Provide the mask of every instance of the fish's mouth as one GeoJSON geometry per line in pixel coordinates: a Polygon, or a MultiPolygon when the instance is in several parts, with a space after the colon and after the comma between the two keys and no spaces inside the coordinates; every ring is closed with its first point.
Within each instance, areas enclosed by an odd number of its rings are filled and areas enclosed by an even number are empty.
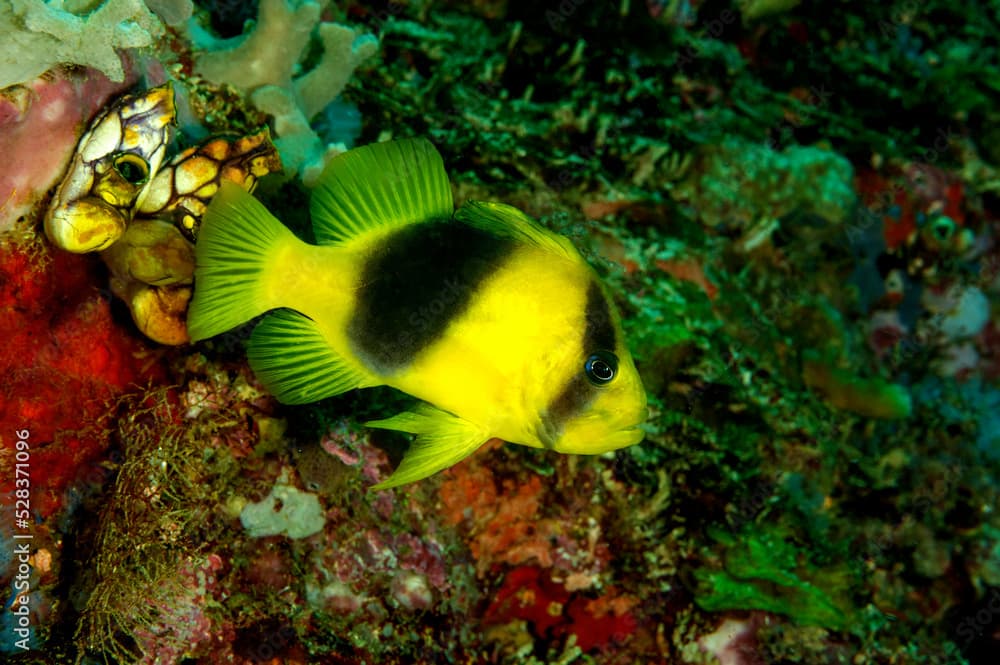
{"type": "Polygon", "coordinates": [[[638,425],[627,428],[615,430],[597,439],[592,440],[583,445],[579,442],[566,446],[560,446],[555,449],[558,451],[579,454],[602,454],[637,444],[645,438],[645,433],[638,425]]]}
{"type": "Polygon", "coordinates": [[[620,439],[629,442],[622,445],[624,446],[633,445],[642,441],[645,437],[645,433],[639,424],[620,430],[614,435],[614,439],[620,439]]]}
{"type": "Polygon", "coordinates": [[[602,453],[620,449],[634,445],[642,441],[645,437],[645,433],[638,425],[617,430],[605,436],[603,440],[591,450],[586,452],[595,453],[602,453]]]}
{"type": "MultiPolygon", "coordinates": [[[[585,440],[579,437],[580,432],[570,429],[567,441],[567,432],[553,421],[547,414],[543,413],[535,427],[535,435],[543,448],[559,452],[581,454],[599,454],[626,447],[639,443],[644,439],[646,434],[642,427],[645,418],[633,420],[631,425],[614,429],[600,429],[604,431],[587,433],[585,440]]],[[[592,421],[589,426],[593,426],[592,421]]]]}

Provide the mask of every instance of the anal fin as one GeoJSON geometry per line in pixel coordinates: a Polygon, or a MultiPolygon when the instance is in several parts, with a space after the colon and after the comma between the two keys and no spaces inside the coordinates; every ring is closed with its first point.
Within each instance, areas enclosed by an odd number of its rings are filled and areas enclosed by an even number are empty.
{"type": "Polygon", "coordinates": [[[366,422],[366,426],[418,434],[417,438],[411,445],[398,468],[388,479],[376,485],[372,489],[386,489],[420,480],[457,463],[471,454],[489,440],[490,435],[477,425],[429,405],[422,405],[412,412],[404,412],[388,419],[366,422]]]}
{"type": "Polygon", "coordinates": [[[302,314],[289,310],[278,310],[264,318],[252,333],[247,354],[250,364],[258,378],[279,401],[288,404],[301,404],[313,402],[357,388],[378,385],[379,381],[337,354],[326,341],[315,322],[302,314]]]}

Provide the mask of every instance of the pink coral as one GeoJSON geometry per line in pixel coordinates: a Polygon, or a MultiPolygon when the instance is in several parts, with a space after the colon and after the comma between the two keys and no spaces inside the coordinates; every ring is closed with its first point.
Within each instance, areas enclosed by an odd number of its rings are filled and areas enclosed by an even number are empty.
{"type": "Polygon", "coordinates": [[[0,95],[0,152],[3,156],[0,166],[0,231],[10,229],[19,219],[31,213],[35,206],[62,176],[85,125],[108,100],[128,88],[136,78],[130,74],[123,83],[114,83],[98,71],[88,70],[72,74],[59,70],[53,71],[27,84],[6,88],[0,95]]]}
{"type": "MultiPolygon", "coordinates": [[[[558,510],[552,506],[571,503],[587,494],[581,489],[581,495],[555,492],[535,474],[522,481],[506,479],[499,483],[480,455],[447,470],[439,493],[447,523],[462,526],[469,531],[468,546],[476,562],[477,573],[481,576],[498,564],[517,566],[531,564],[554,569],[576,590],[591,587],[611,557],[597,521],[564,505],[558,510]]],[[[582,481],[577,487],[586,487],[582,481]]]]}
{"type": "Polygon", "coordinates": [[[630,611],[639,603],[634,597],[616,595],[613,590],[596,599],[573,593],[555,581],[542,569],[530,566],[521,566],[510,571],[485,614],[484,623],[491,624],[522,620],[530,621],[538,637],[553,638],[572,635],[581,650],[588,651],[622,642],[636,630],[637,623],[630,611]]]}
{"type": "Polygon", "coordinates": [[[213,602],[218,584],[217,575],[224,567],[221,556],[212,553],[197,561],[188,561],[179,576],[184,584],[184,591],[168,603],[163,603],[159,608],[161,619],[136,631],[135,637],[144,655],[140,662],[146,664],[179,662],[184,657],[210,651],[218,658],[217,648],[228,650],[234,636],[214,623],[206,612],[213,602]]]}

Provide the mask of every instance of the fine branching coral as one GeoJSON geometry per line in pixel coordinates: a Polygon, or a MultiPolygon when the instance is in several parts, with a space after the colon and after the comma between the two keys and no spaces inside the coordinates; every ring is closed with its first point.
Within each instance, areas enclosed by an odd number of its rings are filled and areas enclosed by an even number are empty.
{"type": "Polygon", "coordinates": [[[148,654],[148,649],[155,643],[157,652],[172,651],[181,656],[194,647],[191,631],[208,624],[204,611],[218,557],[206,551],[206,544],[213,542],[222,523],[212,519],[213,500],[207,494],[221,484],[213,466],[206,463],[200,440],[168,405],[165,391],[150,394],[149,399],[154,405],[132,409],[118,429],[123,460],[113,489],[99,517],[91,565],[93,586],[88,595],[75,636],[79,652],[78,663],[89,654],[114,662],[134,662],[148,654]]]}

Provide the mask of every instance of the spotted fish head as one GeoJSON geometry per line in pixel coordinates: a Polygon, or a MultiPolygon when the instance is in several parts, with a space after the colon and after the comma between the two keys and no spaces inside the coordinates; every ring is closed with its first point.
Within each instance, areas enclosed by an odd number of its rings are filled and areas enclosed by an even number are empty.
{"type": "Polygon", "coordinates": [[[269,173],[279,172],[283,169],[277,149],[271,140],[269,131],[266,127],[256,133],[237,138],[215,137],[181,152],[164,165],[153,179],[147,195],[138,208],[138,216],[172,220],[179,231],[191,242],[195,241],[201,218],[223,181],[230,181],[241,185],[245,190],[252,192],[260,178],[269,173]]]}
{"type": "Polygon", "coordinates": [[[594,279],[588,287],[582,333],[579,343],[568,344],[553,370],[552,377],[561,377],[555,393],[540,414],[538,437],[544,446],[564,453],[597,454],[639,443],[645,436],[640,426],[647,416],[646,394],[630,353],[625,346],[618,316],[600,284],[594,279]]]}
{"type": "Polygon", "coordinates": [[[45,231],[54,244],[68,251],[82,253],[105,249],[120,237],[146,195],[153,177],[162,163],[175,119],[175,110],[172,86],[168,83],[138,95],[125,95],[96,118],[79,142],[66,175],[58,188],[45,218],[45,231]]]}

